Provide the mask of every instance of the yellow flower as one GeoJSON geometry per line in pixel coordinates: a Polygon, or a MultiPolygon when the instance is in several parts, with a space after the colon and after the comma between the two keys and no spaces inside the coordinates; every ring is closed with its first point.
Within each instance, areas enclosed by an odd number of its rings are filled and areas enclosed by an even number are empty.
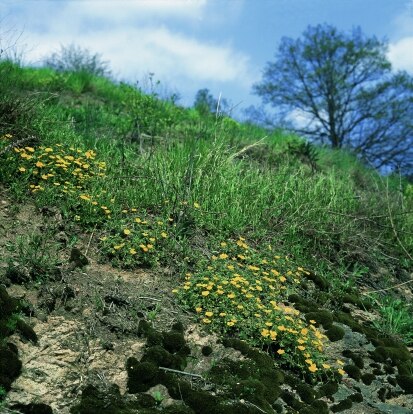
{"type": "Polygon", "coordinates": [[[344,375],[347,373],[342,369],[339,369],[337,370],[339,374],[344,375]]]}
{"type": "Polygon", "coordinates": [[[336,363],[342,366],[344,366],[344,362],[340,360],[335,361],[338,362],[336,363]]]}
{"type": "Polygon", "coordinates": [[[280,325],[277,327],[279,331],[285,331],[286,329],[284,325],[280,325]]]}
{"type": "Polygon", "coordinates": [[[210,292],[207,290],[204,291],[203,292],[202,290],[201,295],[206,297],[207,296],[208,296],[210,292]]]}
{"type": "Polygon", "coordinates": [[[19,171],[21,172],[25,172],[26,170],[27,169],[23,167],[19,167],[19,171]]]}
{"type": "Polygon", "coordinates": [[[307,335],[308,333],[308,329],[307,328],[303,328],[301,331],[302,336],[303,335],[307,335]]]}
{"type": "Polygon", "coordinates": [[[199,313],[202,311],[202,307],[199,307],[195,308],[196,312],[199,313]]]}
{"type": "Polygon", "coordinates": [[[25,147],[26,150],[33,153],[35,151],[34,148],[30,147],[25,147]]]}
{"type": "Polygon", "coordinates": [[[203,318],[205,319],[202,319],[202,322],[206,324],[212,323],[211,322],[211,320],[207,318],[203,318]]]}
{"type": "Polygon", "coordinates": [[[35,167],[41,168],[45,166],[45,164],[40,161],[37,161],[35,165],[37,166],[35,167]]]}
{"type": "Polygon", "coordinates": [[[208,317],[212,317],[213,316],[213,312],[209,311],[205,312],[205,315],[208,317]]]}
{"type": "Polygon", "coordinates": [[[44,152],[49,153],[49,152],[53,152],[53,149],[49,147],[47,148],[46,149],[45,147],[44,152]]]}
{"type": "Polygon", "coordinates": [[[316,365],[314,364],[313,364],[308,367],[308,368],[310,372],[316,372],[318,369],[316,365]]]}
{"type": "Polygon", "coordinates": [[[277,350],[277,352],[280,356],[281,355],[285,353],[285,350],[282,349],[278,349],[280,350],[277,350]]]}
{"type": "Polygon", "coordinates": [[[231,299],[235,298],[235,294],[233,293],[231,293],[226,296],[231,299]]]}
{"type": "Polygon", "coordinates": [[[162,231],[161,235],[163,238],[167,238],[167,233],[163,232],[162,231]]]}
{"type": "Polygon", "coordinates": [[[324,369],[329,369],[332,367],[328,364],[324,364],[324,362],[322,365],[324,369]]]}
{"type": "Polygon", "coordinates": [[[220,259],[224,259],[223,260],[228,258],[228,255],[224,253],[223,253],[219,255],[220,259]]]}
{"type": "Polygon", "coordinates": [[[130,248],[130,250],[129,251],[131,255],[135,255],[137,252],[134,248],[130,248]]]}
{"type": "Polygon", "coordinates": [[[124,243],[118,245],[116,245],[113,247],[116,251],[117,250],[121,249],[124,245],[124,243]]]}
{"type": "Polygon", "coordinates": [[[297,347],[300,351],[304,351],[306,349],[305,346],[300,345],[297,347]]]}
{"type": "Polygon", "coordinates": [[[219,312],[219,316],[223,317],[227,315],[226,314],[225,312],[221,312],[220,314],[219,312]]]}
{"type": "Polygon", "coordinates": [[[195,203],[193,204],[195,208],[200,208],[200,206],[197,202],[193,202],[195,203]]]}
{"type": "Polygon", "coordinates": [[[275,340],[277,335],[277,332],[271,330],[270,332],[270,336],[272,340],[275,340]]]}
{"type": "Polygon", "coordinates": [[[227,322],[227,326],[231,326],[230,327],[234,325],[236,323],[232,321],[228,321],[230,322],[227,322]]]}
{"type": "Polygon", "coordinates": [[[287,279],[283,276],[279,277],[279,279],[281,282],[285,282],[286,280],[287,279]]]}
{"type": "Polygon", "coordinates": [[[261,335],[264,337],[268,337],[270,333],[268,329],[264,329],[261,331],[261,335]]]}
{"type": "Polygon", "coordinates": [[[135,222],[140,223],[141,223],[141,219],[137,217],[135,218],[135,222]]]}

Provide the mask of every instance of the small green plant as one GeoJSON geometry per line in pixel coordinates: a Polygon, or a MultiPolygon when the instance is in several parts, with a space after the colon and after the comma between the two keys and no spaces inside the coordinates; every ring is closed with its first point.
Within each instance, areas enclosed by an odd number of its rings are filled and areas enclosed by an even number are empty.
{"type": "Polygon", "coordinates": [[[152,396],[155,400],[155,402],[157,406],[161,405],[165,397],[164,396],[160,391],[154,391],[152,394],[152,396]]]}
{"type": "Polygon", "coordinates": [[[374,326],[380,331],[389,335],[395,335],[399,337],[408,345],[413,345],[413,308],[411,304],[407,304],[395,297],[390,296],[378,300],[380,303],[379,310],[381,318],[373,322],[374,326]]]}
{"type": "Polygon", "coordinates": [[[7,394],[6,390],[1,386],[0,387],[0,409],[2,405],[2,402],[7,394]]]}
{"type": "Polygon", "coordinates": [[[52,240],[51,233],[47,231],[42,233],[38,233],[34,232],[26,235],[17,236],[16,241],[7,246],[10,255],[8,259],[8,273],[17,275],[21,282],[32,280],[40,281],[50,276],[56,275],[56,268],[58,264],[57,245],[52,240]]]}

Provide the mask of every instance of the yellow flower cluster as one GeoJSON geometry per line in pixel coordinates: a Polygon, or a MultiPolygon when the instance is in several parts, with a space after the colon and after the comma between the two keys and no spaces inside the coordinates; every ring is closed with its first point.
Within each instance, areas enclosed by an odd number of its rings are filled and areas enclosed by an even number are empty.
{"type": "Polygon", "coordinates": [[[111,226],[111,232],[100,238],[102,251],[112,259],[112,263],[121,267],[128,268],[133,268],[142,265],[153,265],[157,262],[159,254],[157,248],[164,243],[169,237],[166,229],[167,223],[172,221],[172,219],[164,220],[148,217],[138,216],[136,207],[131,209],[123,209],[122,212],[126,217],[111,226]]]}
{"type": "Polygon", "coordinates": [[[325,346],[326,337],[315,325],[315,320],[308,323],[300,312],[291,306],[285,305],[289,294],[297,289],[305,269],[293,265],[287,257],[269,256],[250,248],[244,239],[241,237],[234,241],[221,242],[219,251],[205,264],[205,269],[193,274],[187,272],[183,285],[173,290],[187,307],[196,311],[202,322],[221,332],[232,334],[254,345],[268,347],[274,355],[293,366],[301,367],[311,373],[315,373],[320,370],[326,371],[322,354],[325,346]]]}
{"type": "Polygon", "coordinates": [[[10,157],[8,161],[15,161],[16,168],[19,173],[24,174],[32,194],[43,190],[48,186],[52,186],[57,188],[64,193],[76,193],[84,189],[86,183],[93,177],[105,177],[106,166],[104,162],[95,161],[96,153],[92,150],[83,150],[61,144],[57,144],[49,147],[41,146],[35,147],[27,146],[14,148],[14,156],[10,157]]]}

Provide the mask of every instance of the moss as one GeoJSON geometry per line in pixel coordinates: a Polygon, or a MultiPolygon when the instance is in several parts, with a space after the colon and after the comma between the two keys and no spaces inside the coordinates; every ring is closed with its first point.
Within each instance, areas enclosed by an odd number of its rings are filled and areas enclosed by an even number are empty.
{"type": "Polygon", "coordinates": [[[306,313],[310,312],[318,310],[317,309],[317,308],[313,301],[310,301],[301,297],[300,295],[296,294],[291,294],[288,298],[289,303],[294,303],[294,307],[301,312],[306,313]]]}
{"type": "Polygon", "coordinates": [[[358,368],[363,369],[364,367],[364,361],[361,355],[357,354],[350,350],[343,350],[342,355],[347,358],[350,358],[353,362],[358,368]]]}
{"type": "Polygon", "coordinates": [[[341,311],[337,311],[339,312],[336,312],[334,317],[335,321],[346,325],[351,328],[354,332],[364,333],[363,327],[349,314],[341,311]]]}
{"type": "Polygon", "coordinates": [[[395,372],[395,368],[392,366],[388,364],[385,364],[384,366],[384,370],[386,374],[394,374],[395,372]]]}
{"type": "Polygon", "coordinates": [[[285,383],[291,387],[295,389],[298,385],[299,383],[300,385],[300,380],[298,380],[298,378],[290,374],[285,374],[285,383]]]}
{"type": "Polygon", "coordinates": [[[363,402],[363,398],[362,394],[358,392],[358,393],[353,394],[348,397],[349,398],[350,398],[352,402],[357,403],[363,402]]]}
{"type": "Polygon", "coordinates": [[[135,393],[133,401],[129,402],[130,409],[131,408],[136,409],[147,408],[151,408],[156,406],[156,402],[153,396],[145,393],[135,393]]]}
{"type": "Polygon", "coordinates": [[[269,354],[250,348],[248,352],[244,355],[254,361],[256,364],[258,369],[266,369],[269,367],[274,367],[275,363],[274,360],[269,354]]]}
{"type": "Polygon", "coordinates": [[[315,400],[311,405],[311,407],[315,409],[318,414],[328,414],[329,412],[329,410],[328,406],[326,402],[321,400],[315,400]]]}
{"type": "Polygon", "coordinates": [[[284,373],[280,370],[276,368],[270,367],[266,368],[268,369],[261,369],[259,372],[259,377],[262,382],[268,387],[270,387],[274,385],[280,385],[284,383],[285,377],[284,373]]]}
{"type": "Polygon", "coordinates": [[[334,342],[340,340],[344,337],[345,333],[344,329],[336,325],[332,325],[326,332],[326,334],[328,338],[331,342],[334,342]]]}
{"type": "Polygon", "coordinates": [[[360,309],[365,310],[363,309],[368,310],[372,309],[372,305],[370,301],[361,299],[358,295],[354,294],[346,293],[341,298],[342,303],[350,303],[356,306],[360,309]]]}
{"type": "Polygon", "coordinates": [[[160,383],[164,385],[168,390],[169,395],[174,399],[178,400],[185,399],[191,389],[191,385],[187,381],[180,379],[176,379],[175,376],[169,373],[161,373],[160,378],[160,383]]]}
{"type": "Polygon", "coordinates": [[[76,406],[72,407],[70,411],[71,414],[93,414],[97,413],[102,414],[126,414],[132,411],[126,410],[125,404],[122,400],[118,386],[114,384],[107,389],[101,390],[92,385],[89,385],[83,390],[80,403],[76,406]]]}
{"type": "Polygon", "coordinates": [[[37,335],[34,331],[33,328],[28,325],[27,323],[20,319],[17,319],[16,325],[16,329],[20,332],[23,337],[32,342],[37,345],[38,339],[37,335]]]}
{"type": "Polygon", "coordinates": [[[350,398],[347,398],[329,408],[334,413],[340,412],[351,408],[353,404],[350,398]]]}
{"type": "Polygon", "coordinates": [[[140,392],[145,392],[150,388],[158,383],[158,367],[153,364],[149,362],[139,362],[136,358],[130,357],[132,358],[128,358],[126,365],[128,376],[128,383],[127,381],[128,392],[132,394],[140,392]]]}
{"type": "Polygon", "coordinates": [[[381,387],[378,391],[377,395],[380,400],[380,401],[385,402],[386,398],[387,390],[385,387],[381,387]]]}
{"type": "Polygon", "coordinates": [[[411,375],[413,372],[413,362],[412,360],[401,363],[396,364],[396,365],[398,372],[399,375],[411,375]]]}
{"type": "Polygon", "coordinates": [[[171,331],[172,330],[178,332],[182,334],[184,333],[184,326],[182,322],[178,321],[172,325],[171,331]]]}
{"type": "Polygon", "coordinates": [[[350,377],[358,381],[361,379],[361,373],[360,369],[356,366],[354,365],[348,364],[344,366],[343,369],[349,376],[350,377]]]}
{"type": "Polygon", "coordinates": [[[374,374],[370,373],[366,373],[361,376],[361,379],[365,385],[371,385],[372,381],[377,377],[374,374]]]}
{"type": "Polygon", "coordinates": [[[163,335],[163,342],[162,342],[165,349],[171,353],[175,353],[180,351],[186,344],[185,339],[182,333],[177,331],[173,330],[169,332],[165,332],[163,335]]]}
{"type": "Polygon", "coordinates": [[[290,392],[286,390],[285,390],[281,393],[281,397],[286,404],[293,409],[297,411],[301,409],[305,408],[305,404],[304,404],[294,397],[294,395],[290,392]]]}
{"type": "Polygon", "coordinates": [[[396,378],[397,382],[401,388],[405,391],[406,394],[413,394],[413,376],[409,375],[397,375],[396,378]]]}
{"type": "Polygon", "coordinates": [[[387,379],[388,383],[394,386],[398,385],[397,384],[397,381],[395,377],[388,376],[387,379]]]}
{"type": "Polygon", "coordinates": [[[280,414],[283,412],[283,407],[280,403],[276,403],[272,405],[273,410],[277,413],[280,414]]]}
{"type": "Polygon", "coordinates": [[[203,355],[207,357],[212,354],[213,350],[212,347],[208,346],[203,346],[201,350],[202,354],[203,355]]]}
{"type": "Polygon", "coordinates": [[[0,386],[4,388],[7,392],[10,390],[12,382],[19,376],[21,371],[22,365],[21,361],[18,359],[18,355],[15,347],[5,344],[0,346],[0,386]]]}
{"type": "Polygon", "coordinates": [[[327,280],[323,277],[312,272],[308,272],[303,275],[307,278],[307,279],[313,281],[315,285],[324,291],[328,290],[329,284],[327,280]]]}
{"type": "Polygon", "coordinates": [[[146,349],[144,354],[140,362],[149,362],[157,366],[157,367],[161,366],[163,367],[181,370],[185,368],[186,364],[186,360],[183,356],[176,354],[173,355],[161,346],[157,345],[146,349]]]}
{"type": "Polygon", "coordinates": [[[326,310],[320,310],[316,312],[310,312],[304,315],[307,321],[311,320],[315,320],[317,324],[318,325],[323,325],[324,329],[328,329],[332,327],[333,320],[333,316],[332,313],[326,310]]]}
{"type": "Polygon", "coordinates": [[[329,382],[326,383],[320,386],[319,389],[320,396],[323,396],[330,397],[338,391],[338,383],[329,381],[329,382]]]}
{"type": "Polygon", "coordinates": [[[313,409],[315,408],[309,407],[303,407],[303,408],[299,410],[299,414],[318,414],[317,410],[313,409]]]}
{"type": "Polygon", "coordinates": [[[163,339],[163,335],[159,332],[158,332],[151,328],[146,332],[147,342],[146,341],[147,346],[162,345],[163,339]]]}
{"type": "Polygon", "coordinates": [[[185,405],[181,404],[177,404],[166,407],[162,411],[162,413],[167,414],[195,414],[195,411],[193,410],[189,407],[185,405]]]}
{"type": "Polygon", "coordinates": [[[41,403],[31,403],[26,405],[24,404],[18,404],[14,405],[10,408],[17,411],[22,414],[53,414],[53,410],[52,409],[49,405],[41,403]]]}
{"type": "Polygon", "coordinates": [[[310,404],[315,400],[316,394],[315,390],[307,384],[301,383],[296,388],[296,390],[302,401],[308,404],[310,404]]]}
{"type": "Polygon", "coordinates": [[[353,362],[358,368],[363,369],[364,367],[364,361],[362,356],[355,354],[354,354],[352,358],[351,358],[353,362]]]}
{"type": "Polygon", "coordinates": [[[213,396],[209,393],[198,390],[194,390],[190,388],[187,392],[183,397],[185,403],[195,410],[197,414],[208,414],[216,412],[216,413],[220,412],[218,406],[219,408],[219,400],[217,397],[213,396]]]}
{"type": "Polygon", "coordinates": [[[396,365],[397,363],[411,360],[411,354],[405,346],[396,347],[392,347],[378,346],[371,354],[372,359],[377,362],[385,362],[389,360],[391,361],[392,365],[396,365]]]}
{"type": "Polygon", "coordinates": [[[243,355],[247,355],[251,348],[246,342],[235,338],[225,338],[222,343],[226,347],[230,347],[241,352],[243,355]]]}
{"type": "Polygon", "coordinates": [[[251,378],[234,383],[232,388],[232,392],[239,398],[245,399],[261,407],[268,405],[264,395],[265,393],[265,388],[263,384],[257,379],[251,378]]]}
{"type": "Polygon", "coordinates": [[[143,319],[142,318],[139,322],[138,326],[137,331],[138,336],[145,336],[145,338],[148,334],[149,333],[153,331],[153,329],[150,323],[147,321],[143,319]]]}

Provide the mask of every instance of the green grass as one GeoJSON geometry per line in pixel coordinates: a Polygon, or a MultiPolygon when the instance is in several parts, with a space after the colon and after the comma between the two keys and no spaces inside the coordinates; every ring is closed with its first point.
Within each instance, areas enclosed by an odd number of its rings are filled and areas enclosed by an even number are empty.
{"type": "MultiPolygon", "coordinates": [[[[0,98],[0,176],[17,200],[33,199],[39,206],[58,206],[66,220],[75,221],[85,230],[93,230],[98,234],[101,259],[126,268],[169,265],[181,276],[176,282],[178,286],[186,272],[204,277],[220,242],[244,238],[259,261],[265,260],[269,244],[275,253],[326,277],[337,293],[353,288],[383,266],[390,271],[411,270],[413,262],[408,252],[413,250],[412,220],[413,202],[413,187],[397,177],[384,178],[366,167],[350,154],[307,145],[298,137],[282,131],[269,131],[220,116],[201,116],[195,109],[185,109],[142,92],[131,86],[79,73],[58,74],[48,69],[24,69],[3,61],[0,65],[3,93],[0,98]],[[10,107],[14,108],[13,117],[8,116],[10,107]]],[[[288,354],[292,365],[303,364],[298,353],[290,349],[288,354]]],[[[252,331],[244,333],[254,342],[261,328],[255,320],[252,331]]],[[[188,299],[193,309],[200,305],[188,299]]]]}

